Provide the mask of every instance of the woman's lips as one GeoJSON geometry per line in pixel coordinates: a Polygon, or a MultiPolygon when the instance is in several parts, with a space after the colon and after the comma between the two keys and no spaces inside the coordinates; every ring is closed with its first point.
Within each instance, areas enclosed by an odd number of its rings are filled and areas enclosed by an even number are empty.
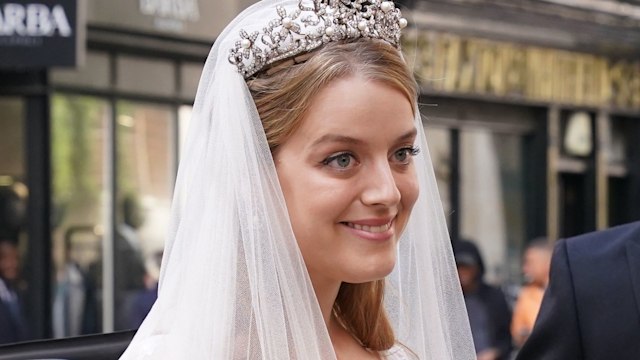
{"type": "Polygon", "coordinates": [[[391,222],[381,225],[378,226],[362,225],[356,223],[346,222],[345,225],[346,225],[357,230],[360,230],[368,232],[377,233],[381,233],[387,231],[391,226],[391,222]]]}
{"type": "Polygon", "coordinates": [[[390,219],[380,220],[368,220],[349,222],[343,222],[341,223],[353,234],[363,239],[377,241],[384,241],[392,238],[394,234],[394,230],[393,226],[395,218],[390,219]]]}

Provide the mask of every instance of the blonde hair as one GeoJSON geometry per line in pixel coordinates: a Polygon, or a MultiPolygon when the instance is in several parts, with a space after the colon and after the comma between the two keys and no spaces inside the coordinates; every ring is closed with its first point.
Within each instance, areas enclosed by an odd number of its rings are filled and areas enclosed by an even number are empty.
{"type": "MultiPolygon", "coordinates": [[[[315,52],[303,63],[286,66],[274,73],[267,71],[247,82],[262,122],[271,152],[275,152],[299,126],[314,97],[326,86],[334,80],[347,78],[355,75],[393,87],[403,93],[411,103],[414,113],[417,100],[417,85],[411,71],[403,60],[399,51],[384,41],[360,39],[350,42],[329,43],[315,52]]],[[[342,283],[333,308],[334,314],[343,325],[364,347],[376,351],[388,350],[396,343],[394,333],[383,306],[385,279],[360,284],[342,283]]]]}
{"type": "Polygon", "coordinates": [[[258,111],[272,152],[295,131],[314,98],[326,85],[335,80],[358,75],[368,80],[377,81],[399,90],[409,99],[414,111],[417,98],[417,85],[412,73],[397,50],[385,41],[361,39],[355,41],[330,43],[318,50],[305,62],[289,66],[272,75],[265,73],[247,82],[258,111]]]}

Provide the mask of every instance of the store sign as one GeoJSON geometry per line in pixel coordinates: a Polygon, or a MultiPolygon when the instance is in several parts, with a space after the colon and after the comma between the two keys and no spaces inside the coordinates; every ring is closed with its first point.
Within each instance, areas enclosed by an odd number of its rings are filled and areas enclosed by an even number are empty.
{"type": "Polygon", "coordinates": [[[408,59],[414,59],[414,69],[424,88],[446,93],[485,95],[542,102],[601,107],[611,107],[634,110],[640,109],[640,62],[629,60],[613,60],[606,57],[574,52],[462,37],[434,32],[421,32],[407,35],[403,40],[403,49],[409,53],[408,59]]]}
{"type": "Polygon", "coordinates": [[[77,65],[81,54],[79,48],[83,43],[84,28],[79,28],[78,0],[42,0],[30,2],[22,2],[0,0],[0,67],[34,67],[73,66],[77,65]]]}
{"type": "Polygon", "coordinates": [[[197,22],[200,17],[199,9],[197,0],[139,0],[140,12],[145,15],[149,15],[154,17],[154,26],[158,29],[179,32],[185,31],[185,22],[197,22]]]}
{"type": "Polygon", "coordinates": [[[247,4],[257,0],[95,0],[87,2],[87,21],[90,25],[105,28],[111,28],[134,32],[143,32],[147,34],[153,34],[175,36],[212,43],[215,38],[227,23],[237,15],[241,8],[240,4],[247,4]]]}
{"type": "Polygon", "coordinates": [[[196,21],[200,18],[198,4],[196,0],[140,0],[140,10],[143,14],[171,18],[178,20],[196,21]]]}

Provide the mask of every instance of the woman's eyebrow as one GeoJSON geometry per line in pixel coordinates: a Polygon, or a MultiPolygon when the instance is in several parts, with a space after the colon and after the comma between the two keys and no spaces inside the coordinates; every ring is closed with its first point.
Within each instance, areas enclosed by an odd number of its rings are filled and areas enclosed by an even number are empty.
{"type": "MultiPolygon", "coordinates": [[[[363,140],[348,136],[344,135],[337,134],[333,134],[329,133],[322,136],[314,141],[311,145],[312,146],[327,142],[330,143],[342,143],[354,145],[359,145],[365,142],[363,140]]],[[[414,139],[417,135],[417,130],[415,127],[398,137],[397,141],[399,142],[414,139]]]]}
{"type": "Polygon", "coordinates": [[[408,131],[404,134],[399,137],[398,136],[398,141],[404,141],[414,139],[417,135],[417,130],[415,127],[408,131]]]}
{"type": "Polygon", "coordinates": [[[328,142],[343,143],[357,145],[361,144],[365,141],[359,139],[344,135],[334,134],[329,133],[322,136],[314,141],[311,146],[319,145],[317,144],[328,142]]]}

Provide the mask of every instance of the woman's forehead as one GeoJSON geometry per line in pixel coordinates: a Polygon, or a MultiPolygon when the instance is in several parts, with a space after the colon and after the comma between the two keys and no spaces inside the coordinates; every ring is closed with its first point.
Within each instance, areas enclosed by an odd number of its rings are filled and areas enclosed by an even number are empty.
{"type": "Polygon", "coordinates": [[[414,141],[416,134],[413,112],[409,101],[401,92],[391,87],[379,83],[351,81],[340,81],[322,90],[302,119],[299,127],[288,140],[299,141],[301,146],[308,147],[322,146],[328,144],[341,144],[347,146],[360,146],[378,144],[389,146],[400,141],[414,141]]]}

